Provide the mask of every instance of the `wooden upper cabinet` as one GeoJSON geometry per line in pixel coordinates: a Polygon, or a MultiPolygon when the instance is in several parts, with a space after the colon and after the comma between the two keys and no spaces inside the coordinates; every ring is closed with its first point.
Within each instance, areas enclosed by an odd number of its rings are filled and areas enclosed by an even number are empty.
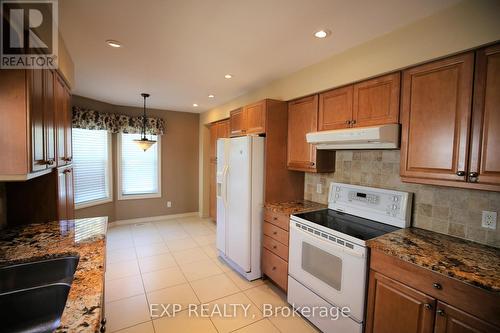
{"type": "Polygon", "coordinates": [[[244,135],[246,130],[245,128],[245,124],[246,122],[244,110],[243,108],[239,108],[230,112],[230,135],[233,136],[237,136],[244,135]]]}
{"type": "Polygon", "coordinates": [[[229,120],[227,119],[218,122],[217,133],[217,138],[229,138],[230,136],[230,127],[229,120]]]}
{"type": "Polygon", "coordinates": [[[210,142],[209,144],[210,148],[209,152],[211,161],[215,161],[216,157],[216,150],[217,130],[217,123],[216,123],[209,125],[210,138],[210,142]]]}
{"type": "Polygon", "coordinates": [[[260,134],[265,133],[266,115],[266,100],[264,100],[244,107],[243,111],[245,115],[245,134],[260,134]]]}
{"type": "Polygon", "coordinates": [[[353,92],[353,124],[355,127],[370,126],[388,124],[397,124],[399,120],[400,88],[400,73],[398,72],[368,80],[354,85],[353,92]]]}
{"type": "Polygon", "coordinates": [[[401,283],[376,272],[371,270],[367,310],[366,333],[384,333],[388,332],[411,333],[433,333],[434,317],[436,303],[435,299],[421,292],[401,283]]]}
{"type": "Polygon", "coordinates": [[[55,111],[56,147],[57,166],[62,166],[71,163],[72,159],[71,128],[72,128],[71,119],[70,96],[64,82],[60,77],[56,77],[54,87],[55,93],[54,95],[55,111]]]}
{"type": "MultiPolygon", "coordinates": [[[[476,66],[474,90],[474,99],[472,120],[471,143],[469,178],[469,182],[475,182],[479,185],[493,185],[500,186],[500,45],[496,45],[491,47],[480,50],[476,53],[476,66]]],[[[500,190],[499,186],[495,190],[500,190]]]]}
{"type": "Polygon", "coordinates": [[[334,152],[325,150],[319,151],[311,144],[307,143],[306,134],[312,132],[318,131],[318,95],[314,95],[296,100],[288,103],[288,136],[287,159],[287,165],[290,170],[313,172],[329,172],[334,170],[334,152]]]}
{"type": "Polygon", "coordinates": [[[336,89],[319,94],[319,124],[316,129],[320,131],[326,130],[330,130],[346,128],[350,127],[353,114],[353,86],[352,85],[345,87],[336,89]]]}
{"type": "Polygon", "coordinates": [[[28,106],[29,110],[29,115],[31,135],[31,172],[41,171],[47,168],[45,157],[45,138],[46,134],[44,130],[44,106],[43,102],[44,90],[44,77],[43,70],[39,69],[35,69],[33,70],[27,71],[28,80],[29,102],[28,106]]]}
{"type": "Polygon", "coordinates": [[[44,107],[43,114],[43,123],[45,138],[45,158],[48,168],[56,167],[56,147],[55,142],[56,138],[55,123],[55,99],[54,90],[55,72],[48,70],[43,70],[44,83],[43,86],[43,103],[44,107]]]}
{"type": "Polygon", "coordinates": [[[436,312],[436,319],[434,333],[489,333],[500,332],[500,328],[494,326],[480,319],[443,302],[438,301],[436,312]]]}
{"type": "Polygon", "coordinates": [[[429,179],[460,182],[465,182],[467,178],[469,136],[471,111],[472,84],[474,61],[474,53],[471,52],[408,69],[403,72],[402,112],[401,167],[400,172],[403,180],[416,179],[429,179]]]}

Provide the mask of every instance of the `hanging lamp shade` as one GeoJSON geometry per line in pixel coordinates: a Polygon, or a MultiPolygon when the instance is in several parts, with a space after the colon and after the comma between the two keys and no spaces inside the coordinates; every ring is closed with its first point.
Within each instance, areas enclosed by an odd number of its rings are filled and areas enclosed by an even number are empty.
{"type": "Polygon", "coordinates": [[[143,96],[144,102],[144,109],[143,113],[142,122],[141,139],[135,139],[134,141],[143,151],[147,151],[150,147],[156,143],[156,141],[154,140],[149,140],[146,136],[146,126],[147,122],[146,113],[146,100],[150,95],[146,93],[141,93],[142,98],[143,96]]]}

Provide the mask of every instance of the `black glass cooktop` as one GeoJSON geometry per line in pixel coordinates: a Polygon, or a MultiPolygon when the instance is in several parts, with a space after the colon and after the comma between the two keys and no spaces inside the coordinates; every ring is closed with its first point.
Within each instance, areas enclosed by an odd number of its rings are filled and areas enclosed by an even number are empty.
{"type": "Polygon", "coordinates": [[[399,229],[399,228],[370,220],[328,209],[297,214],[293,215],[303,219],[325,227],[348,235],[363,240],[368,240],[399,229]]]}

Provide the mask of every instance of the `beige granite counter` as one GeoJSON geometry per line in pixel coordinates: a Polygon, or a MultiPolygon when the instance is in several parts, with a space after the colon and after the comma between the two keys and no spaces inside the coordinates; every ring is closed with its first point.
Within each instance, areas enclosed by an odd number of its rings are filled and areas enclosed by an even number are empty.
{"type": "Polygon", "coordinates": [[[78,255],[80,258],[71,288],[61,320],[61,324],[55,332],[99,332],[100,325],[104,283],[105,245],[105,238],[107,227],[107,217],[93,218],[57,221],[43,224],[31,224],[0,231],[0,266],[16,263],[33,261],[39,259],[51,258],[66,255],[78,255]]]}
{"type": "Polygon", "coordinates": [[[442,234],[418,228],[407,228],[383,235],[367,242],[369,247],[400,259],[462,281],[469,284],[494,292],[500,292],[500,249],[442,234]]]}
{"type": "Polygon", "coordinates": [[[306,200],[294,201],[274,203],[266,203],[263,207],[277,213],[289,214],[293,214],[323,209],[327,208],[327,205],[311,201],[306,200]]]}

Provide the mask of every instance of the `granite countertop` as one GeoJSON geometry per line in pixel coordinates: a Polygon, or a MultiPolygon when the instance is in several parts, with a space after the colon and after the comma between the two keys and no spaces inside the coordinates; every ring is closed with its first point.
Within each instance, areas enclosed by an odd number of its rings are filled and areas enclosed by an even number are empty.
{"type": "Polygon", "coordinates": [[[492,292],[500,292],[500,249],[442,234],[418,228],[407,228],[383,235],[367,242],[368,246],[373,249],[445,275],[492,292]]]}
{"type": "Polygon", "coordinates": [[[265,203],[264,207],[274,212],[286,214],[292,214],[310,211],[318,210],[327,208],[327,205],[321,204],[316,202],[305,200],[301,200],[299,201],[293,201],[274,203],[265,203]]]}
{"type": "Polygon", "coordinates": [[[80,259],[74,277],[63,314],[61,320],[61,324],[55,332],[97,332],[100,328],[102,301],[104,282],[105,245],[105,238],[107,227],[107,217],[57,221],[43,224],[32,224],[0,230],[0,267],[16,263],[27,262],[56,257],[63,255],[79,255],[80,259]]]}

